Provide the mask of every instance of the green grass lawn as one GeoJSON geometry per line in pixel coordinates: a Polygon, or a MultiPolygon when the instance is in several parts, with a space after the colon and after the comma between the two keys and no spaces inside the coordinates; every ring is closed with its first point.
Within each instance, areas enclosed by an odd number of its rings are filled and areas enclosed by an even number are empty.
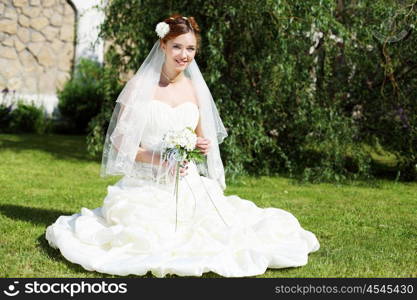
{"type": "MultiPolygon", "coordinates": [[[[304,228],[315,233],[321,245],[320,250],[310,254],[308,264],[302,267],[281,269],[268,269],[266,273],[257,277],[417,277],[417,183],[403,183],[380,179],[371,185],[360,182],[350,185],[315,184],[311,185],[296,185],[284,177],[263,177],[259,178],[245,177],[239,183],[227,185],[226,195],[234,194],[252,201],[260,207],[275,207],[284,209],[295,215],[304,228]]],[[[89,160],[86,155],[84,137],[57,135],[45,136],[0,134],[0,141],[0,256],[0,277],[118,277],[84,270],[81,266],[69,262],[63,258],[58,250],[51,248],[45,239],[45,229],[61,215],[68,215],[79,212],[82,206],[92,209],[100,206],[107,192],[107,186],[115,183],[120,177],[99,178],[99,163],[89,160]]],[[[214,273],[206,273],[202,277],[220,277],[214,273]]],[[[145,277],[152,276],[149,272],[145,277]]]]}

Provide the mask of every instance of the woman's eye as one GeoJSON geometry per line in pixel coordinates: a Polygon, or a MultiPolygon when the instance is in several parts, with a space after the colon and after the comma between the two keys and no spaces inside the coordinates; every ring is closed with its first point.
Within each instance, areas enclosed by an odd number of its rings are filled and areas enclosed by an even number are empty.
{"type": "MultiPolygon", "coordinates": [[[[172,47],[179,49],[182,47],[175,45],[172,47]]],[[[188,50],[193,51],[195,51],[195,48],[188,48],[188,50]]]]}

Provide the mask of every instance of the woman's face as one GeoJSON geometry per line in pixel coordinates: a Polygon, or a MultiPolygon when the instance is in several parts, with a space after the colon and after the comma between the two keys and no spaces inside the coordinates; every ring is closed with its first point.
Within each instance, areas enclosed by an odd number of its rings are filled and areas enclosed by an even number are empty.
{"type": "Polygon", "coordinates": [[[188,32],[188,33],[180,35],[173,39],[169,40],[165,43],[162,43],[162,48],[166,55],[166,68],[180,72],[184,70],[191,62],[195,57],[197,45],[196,44],[196,38],[193,32],[188,32]]]}

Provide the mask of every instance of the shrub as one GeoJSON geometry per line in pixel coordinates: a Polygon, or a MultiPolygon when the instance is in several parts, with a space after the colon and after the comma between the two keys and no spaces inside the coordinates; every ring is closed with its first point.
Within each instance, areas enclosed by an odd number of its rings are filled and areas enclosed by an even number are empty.
{"type": "Polygon", "coordinates": [[[25,104],[22,100],[18,100],[17,105],[15,109],[11,111],[10,115],[9,128],[9,132],[14,133],[29,133],[44,134],[50,132],[52,127],[52,121],[46,117],[45,111],[43,107],[37,107],[33,102],[30,104],[25,104]]]}
{"type": "Polygon", "coordinates": [[[101,157],[105,137],[106,133],[111,117],[113,109],[115,102],[115,100],[123,88],[118,81],[118,74],[117,70],[111,67],[105,67],[103,77],[104,85],[103,83],[104,102],[99,113],[90,121],[88,125],[87,146],[87,150],[90,156],[91,157],[99,160],[101,157]]]}
{"type": "Polygon", "coordinates": [[[65,131],[62,125],[66,124],[68,134],[69,133],[78,133],[82,134],[86,132],[88,124],[93,117],[98,114],[103,102],[102,79],[102,68],[99,63],[88,59],[82,58],[77,65],[74,77],[65,84],[63,89],[57,92],[59,100],[58,108],[63,118],[59,127],[61,131],[65,131]]]}
{"type": "Polygon", "coordinates": [[[4,104],[0,104],[0,132],[6,132],[9,130],[12,107],[12,105],[8,106],[4,104]]]}

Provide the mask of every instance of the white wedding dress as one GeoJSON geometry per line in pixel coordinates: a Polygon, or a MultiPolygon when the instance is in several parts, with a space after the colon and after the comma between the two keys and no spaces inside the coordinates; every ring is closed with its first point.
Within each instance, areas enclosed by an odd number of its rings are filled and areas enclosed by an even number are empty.
{"type": "MultiPolygon", "coordinates": [[[[80,265],[87,270],[124,276],[129,274],[144,275],[150,270],[155,277],[163,277],[167,274],[176,274],[182,276],[200,276],[205,272],[211,271],[226,277],[239,277],[263,274],[267,268],[283,268],[307,265],[309,253],[318,250],[320,246],[316,236],[311,232],[303,229],[296,218],[289,212],[276,208],[259,208],[253,202],[240,198],[235,195],[225,196],[216,181],[199,175],[195,164],[189,163],[188,174],[180,180],[178,207],[176,205],[172,190],[146,179],[124,176],[116,184],[108,186],[108,191],[102,206],[94,209],[82,208],[80,212],[69,216],[60,216],[46,231],[46,238],[51,246],[58,249],[67,260],[80,265]]],[[[158,144],[168,129],[181,129],[188,125],[196,129],[199,117],[199,110],[196,104],[187,102],[174,107],[157,100],[151,100],[148,124],[141,142],[151,148],[158,144]]]]}

